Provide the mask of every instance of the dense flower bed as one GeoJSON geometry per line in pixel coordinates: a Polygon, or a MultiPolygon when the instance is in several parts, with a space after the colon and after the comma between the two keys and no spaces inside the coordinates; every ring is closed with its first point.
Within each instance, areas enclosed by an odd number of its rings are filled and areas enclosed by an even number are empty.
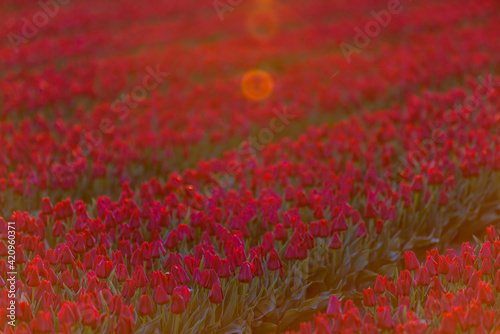
{"type": "MultiPolygon", "coordinates": [[[[384,331],[416,333],[493,332],[499,330],[500,242],[494,225],[499,223],[500,173],[500,117],[498,20],[500,12],[496,1],[404,2],[404,9],[357,53],[348,57],[334,45],[353,42],[354,26],[363,29],[386,4],[365,0],[343,2],[259,1],[242,4],[225,13],[222,22],[211,4],[188,1],[139,6],[132,0],[104,4],[95,0],[63,6],[44,29],[14,52],[12,43],[1,44],[0,58],[7,71],[1,81],[0,153],[0,332],[4,333],[298,333],[368,333],[384,331]],[[268,36],[245,23],[249,14],[263,9],[280,23],[268,36]],[[267,81],[266,99],[259,100],[240,79],[259,72],[267,81]],[[8,322],[13,312],[16,316],[16,327],[8,322]]],[[[5,10],[6,33],[23,30],[21,17],[32,17],[40,8],[28,1],[20,1],[5,10]]]]}
{"type": "Polygon", "coordinates": [[[401,270],[392,280],[384,276],[378,276],[373,286],[363,290],[363,308],[359,308],[349,299],[341,302],[334,294],[330,299],[326,313],[315,315],[313,322],[300,323],[300,331],[286,333],[318,334],[356,332],[375,333],[382,331],[391,331],[395,333],[442,333],[451,334],[459,332],[500,333],[499,301],[500,283],[500,241],[495,227],[491,226],[487,229],[487,236],[484,241],[472,245],[468,242],[463,243],[459,252],[454,249],[448,249],[445,254],[440,254],[436,248],[429,251],[421,265],[412,250],[405,254],[405,270],[401,270]]]}
{"type": "MultiPolygon", "coordinates": [[[[374,17],[363,13],[384,9],[364,0],[344,4],[333,13],[326,10],[318,13],[323,4],[292,3],[296,10],[276,10],[282,21],[283,38],[264,43],[247,36],[243,27],[236,29],[234,36],[203,43],[196,47],[183,45],[181,35],[190,40],[210,40],[217,30],[176,27],[177,21],[150,26],[147,34],[135,27],[116,33],[103,23],[110,20],[107,6],[89,14],[79,6],[62,7],[41,35],[19,46],[19,53],[13,53],[11,44],[3,45],[2,63],[11,68],[1,82],[4,114],[0,176],[0,196],[14,198],[30,210],[37,209],[41,198],[48,195],[57,201],[69,196],[88,200],[103,193],[118,197],[121,184],[128,181],[135,188],[152,177],[193,166],[202,158],[210,158],[236,146],[244,139],[270,123],[273,108],[286,108],[298,118],[274,136],[297,136],[308,126],[340,119],[353,112],[390,107],[395,101],[404,102],[408,95],[431,89],[444,91],[450,87],[460,87],[464,79],[496,72],[498,66],[499,49],[495,27],[498,14],[493,8],[494,2],[456,6],[454,2],[413,4],[392,19],[390,24],[358,54],[352,54],[350,64],[337,46],[343,41],[352,43],[353,27],[362,27],[374,17]],[[262,67],[270,72],[275,81],[275,90],[267,101],[250,104],[239,89],[239,79],[251,67],[262,67]],[[318,26],[295,26],[297,11],[303,11],[306,17],[320,16],[326,24],[318,26]],[[153,70],[159,80],[143,101],[135,87],[140,87],[153,70]],[[84,42],[74,54],[68,52],[66,29],[72,28],[84,42]],[[45,42],[58,54],[57,60],[46,63],[56,55],[36,50],[46,50],[45,42]],[[346,20],[328,22],[330,15],[344,15],[346,20]],[[75,23],[85,19],[95,24],[80,26],[75,23]],[[439,16],[426,16],[428,12],[447,13],[439,16]],[[450,28],[436,29],[437,24],[449,24],[450,28]]],[[[133,2],[125,1],[115,18],[118,26],[133,17],[140,22],[159,13],[184,12],[192,9],[195,3],[179,5],[162,4],[165,8],[146,7],[139,11],[132,11],[133,2]]],[[[236,25],[238,18],[245,18],[248,9],[238,7],[221,25],[236,25]]],[[[22,14],[30,17],[38,8],[25,7],[24,12],[14,11],[7,16],[9,23],[22,14]]],[[[190,20],[204,26],[216,26],[217,15],[208,16],[206,24],[195,15],[190,20]]],[[[6,200],[4,214],[19,209],[6,200]]],[[[7,31],[19,31],[15,25],[7,31]]]]}
{"type": "MultiPolygon", "coordinates": [[[[249,328],[258,331],[279,331],[326,305],[332,292],[351,298],[359,297],[362,284],[377,275],[390,275],[406,250],[415,247],[429,247],[454,238],[458,230],[475,233],[484,222],[481,210],[470,210],[498,197],[499,158],[498,113],[499,96],[494,90],[477,100],[478,107],[470,114],[465,107],[457,111],[445,111],[466,97],[466,93],[460,90],[413,100],[404,108],[353,117],[336,125],[310,129],[296,141],[285,140],[267,147],[259,159],[246,152],[230,152],[225,158],[201,163],[199,170],[187,170],[181,175],[172,175],[164,185],[156,179],[143,183],[137,192],[124,185],[118,202],[102,195],[94,203],[66,200],[53,205],[49,198],[44,198],[38,218],[18,210],[11,218],[16,223],[17,265],[20,272],[19,289],[28,314],[23,320],[33,329],[50,320],[60,330],[89,326],[100,331],[116,326],[148,332],[153,329],[180,326],[195,332],[200,329],[227,331],[249,328]],[[416,163],[410,159],[397,170],[397,152],[411,152],[411,144],[419,145],[432,134],[435,125],[443,125],[434,149],[416,163]],[[214,173],[223,171],[236,181],[231,184],[214,183],[209,196],[201,192],[214,173]],[[231,175],[223,169],[228,162],[235,164],[231,175]],[[445,125],[453,114],[453,126],[445,125]]],[[[7,277],[6,260],[1,260],[3,275],[7,277]]],[[[2,220],[3,237],[7,238],[7,224],[2,220]]]]}

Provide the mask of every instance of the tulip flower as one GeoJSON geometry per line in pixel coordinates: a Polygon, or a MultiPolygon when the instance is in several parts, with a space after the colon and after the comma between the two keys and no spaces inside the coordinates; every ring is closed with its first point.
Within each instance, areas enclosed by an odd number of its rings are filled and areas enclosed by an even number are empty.
{"type": "Polygon", "coordinates": [[[159,305],[163,305],[169,302],[170,300],[170,298],[162,286],[157,286],[154,291],[153,294],[154,302],[159,305]]]}
{"type": "Polygon", "coordinates": [[[377,326],[379,329],[386,330],[392,329],[394,327],[394,323],[391,314],[391,312],[388,306],[383,306],[385,307],[381,307],[377,308],[377,326]]]}
{"type": "Polygon", "coordinates": [[[78,319],[76,315],[74,314],[74,310],[70,307],[69,303],[65,302],[64,302],[61,309],[57,315],[60,322],[64,324],[67,324],[71,327],[78,319]]]}
{"type": "Polygon", "coordinates": [[[376,305],[376,299],[374,291],[370,288],[366,289],[363,289],[363,305],[368,306],[366,307],[371,307],[376,305]]]}
{"type": "Polygon", "coordinates": [[[328,307],[326,313],[327,316],[333,318],[337,319],[342,316],[341,306],[340,302],[336,296],[332,295],[330,298],[328,307]]]}
{"type": "Polygon", "coordinates": [[[409,251],[404,253],[405,266],[407,270],[414,270],[420,267],[420,265],[416,256],[412,251],[409,251]]]}
{"type": "Polygon", "coordinates": [[[172,313],[177,314],[182,314],[186,309],[186,307],[184,299],[181,293],[179,292],[174,292],[171,299],[171,307],[170,309],[172,313]]]}
{"type": "Polygon", "coordinates": [[[223,295],[223,291],[221,287],[220,283],[216,283],[212,286],[211,291],[209,297],[211,303],[217,304],[222,303],[223,299],[224,299],[223,295]]]}
{"type": "Polygon", "coordinates": [[[267,261],[267,267],[271,270],[277,270],[281,268],[282,268],[282,264],[278,254],[277,253],[273,248],[270,253],[269,257],[267,261]]]}
{"type": "Polygon", "coordinates": [[[342,241],[341,241],[340,237],[337,232],[335,232],[331,241],[329,245],[329,248],[334,249],[340,249],[341,245],[342,245],[342,241]]]}
{"type": "Polygon", "coordinates": [[[147,295],[142,295],[139,302],[138,313],[143,316],[151,315],[153,312],[153,308],[152,306],[150,297],[147,295]]]}
{"type": "Polygon", "coordinates": [[[39,311],[35,320],[34,319],[33,327],[34,331],[41,332],[47,332],[51,331],[55,328],[54,327],[51,314],[52,313],[48,312],[39,311]]]}
{"type": "Polygon", "coordinates": [[[253,277],[253,273],[252,266],[250,263],[246,262],[244,262],[241,267],[240,272],[238,276],[238,280],[243,283],[248,283],[252,281],[253,277]]]}

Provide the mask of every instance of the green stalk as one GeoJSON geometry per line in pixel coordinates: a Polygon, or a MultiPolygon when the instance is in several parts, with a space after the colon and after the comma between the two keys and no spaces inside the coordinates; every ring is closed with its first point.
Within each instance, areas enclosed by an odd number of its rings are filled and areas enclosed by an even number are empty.
{"type": "Polygon", "coordinates": [[[172,333],[173,334],[178,334],[179,332],[179,324],[180,320],[179,322],[180,315],[176,314],[174,314],[174,319],[173,317],[174,325],[174,329],[172,333]]]}

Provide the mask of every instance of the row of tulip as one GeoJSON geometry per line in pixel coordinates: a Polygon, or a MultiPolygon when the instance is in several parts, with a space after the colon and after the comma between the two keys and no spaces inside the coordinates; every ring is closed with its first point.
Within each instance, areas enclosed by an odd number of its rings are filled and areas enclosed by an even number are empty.
{"type": "MultiPolygon", "coordinates": [[[[15,199],[3,202],[4,215],[16,209],[19,201],[29,210],[39,209],[40,200],[45,194],[58,201],[66,197],[91,199],[105,193],[116,197],[122,182],[130,182],[134,188],[152,177],[193,166],[202,158],[211,158],[237,146],[241,140],[269,122],[272,108],[286,106],[297,118],[278,136],[295,136],[308,126],[342,118],[355,110],[386,108],[394,101],[420,90],[431,89],[443,90],[451,85],[458,85],[466,78],[496,71],[499,51],[494,27],[498,17],[494,1],[457,7],[453,1],[437,4],[429,2],[409,7],[393,20],[384,32],[349,64],[339,50],[330,47],[350,38],[353,27],[360,26],[370,18],[362,13],[374,7],[370,1],[360,0],[335,9],[342,13],[357,8],[347,21],[335,22],[322,29],[306,26],[299,31],[309,37],[299,44],[292,24],[296,12],[328,18],[328,11],[319,12],[320,4],[292,3],[301,10],[274,10],[281,13],[284,37],[277,46],[262,45],[243,34],[194,48],[185,48],[173,43],[169,54],[154,48],[131,58],[125,50],[140,48],[144,40],[131,38],[128,30],[118,34],[96,32],[110,16],[106,6],[94,16],[95,26],[89,25],[84,40],[100,40],[83,46],[79,52],[90,56],[103,52],[104,45],[124,45],[123,56],[96,58],[84,64],[62,50],[67,47],[65,29],[76,29],[74,20],[65,18],[81,15],[82,7],[64,7],[51,24],[55,41],[41,36],[23,47],[15,59],[23,68],[12,67],[0,83],[5,119],[0,125],[3,134],[0,173],[0,197],[15,199]],[[264,66],[276,81],[273,94],[264,102],[248,102],[239,89],[239,80],[245,71],[262,63],[277,63],[292,53],[297,55],[290,65],[264,66]],[[149,76],[148,67],[169,75],[157,88],[147,92],[147,98],[134,100],[136,86],[149,76]],[[47,43],[66,60],[56,67],[37,62],[38,70],[30,70],[33,56],[46,57],[46,52],[36,52],[47,43]],[[445,13],[439,19],[460,28],[435,30],[436,22],[427,15],[430,10],[445,13]],[[183,72],[184,67],[205,78],[204,84],[183,72]],[[257,57],[249,50],[256,47],[263,48],[257,57]],[[341,73],[330,79],[336,68],[341,73]],[[413,29],[398,29],[404,24],[413,29]],[[308,91],[302,90],[303,85],[311,86],[308,91]],[[477,22],[474,26],[463,22],[477,22]]],[[[130,2],[120,10],[119,23],[135,15],[143,18],[160,9],[153,7],[141,12],[132,10],[130,2]]],[[[163,43],[170,27],[160,24],[147,33],[153,44],[163,43]]],[[[175,5],[164,4],[166,13],[191,8],[193,4],[175,5]]],[[[235,25],[246,10],[242,8],[227,19],[227,24],[235,25]]],[[[2,61],[10,67],[10,45],[2,49],[2,61]]],[[[192,39],[198,39],[199,29],[191,29],[192,39]]],[[[23,13],[12,12],[12,20],[23,13]]]]}
{"type": "Polygon", "coordinates": [[[405,270],[401,270],[392,280],[384,276],[377,276],[375,283],[363,291],[362,307],[357,307],[351,299],[341,300],[335,295],[331,296],[326,312],[315,315],[313,321],[301,323],[299,331],[286,332],[290,334],[370,333],[388,332],[397,333],[433,333],[440,334],[469,333],[500,333],[500,317],[498,311],[500,304],[500,241],[495,227],[489,226],[484,241],[478,241],[472,245],[468,242],[463,243],[458,254],[456,249],[447,249],[443,255],[436,248],[428,251],[424,262],[420,263],[413,252],[405,253],[405,270]]]}
{"type": "MultiPolygon", "coordinates": [[[[477,98],[477,105],[469,114],[467,109],[444,111],[460,103],[481,84],[472,81],[472,90],[456,90],[410,99],[403,113],[400,108],[351,118],[335,125],[311,128],[296,141],[286,140],[266,146],[259,158],[246,150],[229,152],[223,158],[200,162],[198,168],[173,175],[163,184],[154,178],[135,191],[124,183],[118,202],[103,195],[91,203],[67,200],[53,204],[45,197],[38,215],[17,211],[10,217],[16,227],[16,265],[20,274],[17,283],[20,326],[16,330],[45,331],[51,323],[55,331],[84,331],[151,332],[156,328],[180,333],[241,331],[280,332],[325,307],[332,292],[344,298],[360,298],[362,287],[376,275],[390,275],[405,251],[411,248],[446,247],[460,231],[470,234],[490,221],[486,211],[498,196],[499,159],[498,116],[499,94],[493,89],[477,98]],[[419,161],[407,159],[403,169],[397,176],[398,153],[411,152],[412,145],[424,143],[439,123],[442,135],[432,151],[419,161]],[[235,183],[222,184],[215,177],[230,163],[236,167],[231,175],[235,183]],[[456,115],[452,124],[448,123],[449,114],[456,115]],[[386,177],[393,169],[392,178],[386,177]]],[[[0,275],[5,283],[9,271],[3,258],[0,262],[0,275]]],[[[8,225],[0,219],[2,237],[8,239],[8,225]]],[[[7,288],[1,301],[7,307],[7,288]]],[[[1,256],[8,257],[7,247],[3,247],[1,256]]]]}

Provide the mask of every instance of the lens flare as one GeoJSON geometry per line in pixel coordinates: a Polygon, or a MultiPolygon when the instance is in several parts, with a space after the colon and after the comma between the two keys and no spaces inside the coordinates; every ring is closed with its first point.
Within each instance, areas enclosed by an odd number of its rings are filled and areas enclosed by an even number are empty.
{"type": "Polygon", "coordinates": [[[241,88],[244,95],[248,98],[252,100],[262,100],[268,97],[272,92],[274,88],[274,83],[272,78],[270,74],[265,71],[261,70],[249,70],[243,77],[241,81],[241,88]]]}

